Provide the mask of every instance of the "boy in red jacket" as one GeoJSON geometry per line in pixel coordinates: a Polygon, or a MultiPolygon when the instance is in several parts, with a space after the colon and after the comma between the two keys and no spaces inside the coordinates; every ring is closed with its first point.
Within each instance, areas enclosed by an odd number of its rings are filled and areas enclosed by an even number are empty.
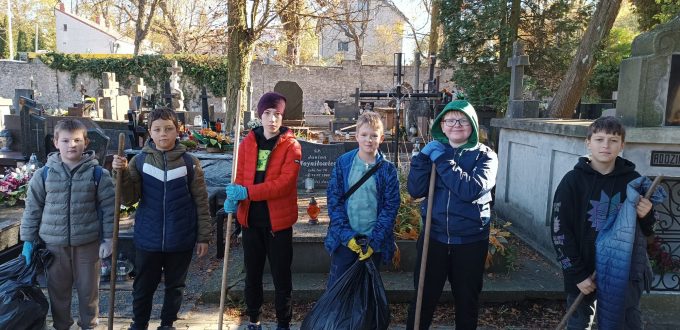
{"type": "Polygon", "coordinates": [[[296,187],[301,158],[301,147],[291,130],[281,125],[286,103],[284,95],[272,92],[263,95],[258,103],[257,113],[263,125],[252,130],[240,144],[238,155],[238,168],[234,183],[227,186],[224,207],[226,213],[237,213],[237,218],[243,229],[242,237],[245,269],[246,269],[245,289],[246,313],[250,319],[249,330],[260,330],[259,317],[263,300],[263,292],[262,279],[265,260],[269,260],[273,282],[275,287],[275,304],[277,323],[277,329],[288,329],[292,316],[291,300],[292,286],[291,272],[292,254],[292,226],[297,220],[298,212],[296,187]]]}

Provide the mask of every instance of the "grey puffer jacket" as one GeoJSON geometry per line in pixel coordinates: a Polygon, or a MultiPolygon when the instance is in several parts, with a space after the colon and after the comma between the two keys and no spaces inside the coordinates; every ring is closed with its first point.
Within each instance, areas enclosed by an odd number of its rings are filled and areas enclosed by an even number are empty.
{"type": "Polygon", "coordinates": [[[35,242],[39,237],[48,244],[60,246],[78,246],[102,239],[112,237],[114,205],[114,194],[113,183],[109,172],[103,169],[99,184],[95,184],[94,169],[98,163],[92,150],[84,153],[80,162],[71,170],[62,162],[58,152],[53,153],[48,156],[47,166],[49,170],[47,177],[43,180],[43,172],[47,167],[40,168],[36,171],[29,183],[25,208],[20,228],[20,240],[35,242]],[[98,216],[98,210],[103,213],[102,222],[98,216]]]}

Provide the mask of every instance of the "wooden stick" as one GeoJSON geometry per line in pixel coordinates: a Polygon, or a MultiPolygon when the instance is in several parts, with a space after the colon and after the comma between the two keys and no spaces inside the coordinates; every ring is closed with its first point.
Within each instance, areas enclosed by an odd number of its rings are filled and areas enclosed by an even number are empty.
{"type": "MultiPolygon", "coordinates": [[[[230,243],[230,237],[231,225],[233,218],[233,214],[228,212],[226,228],[226,240],[224,250],[223,265],[220,298],[220,304],[218,326],[218,330],[221,330],[223,325],[223,317],[227,286],[228,266],[230,243]]],[[[234,144],[232,162],[231,183],[234,183],[237,171],[238,159],[238,153],[239,145],[241,116],[240,112],[241,94],[240,89],[237,94],[237,110],[234,139],[234,144]]]]}
{"type": "MultiPolygon", "coordinates": [[[[568,320],[571,316],[576,310],[581,303],[585,296],[581,291],[577,297],[569,308],[556,328],[556,330],[561,330],[565,328],[568,320]]],[[[646,192],[644,196],[645,199],[649,199],[653,193],[656,189],[656,188],[664,177],[663,175],[658,175],[654,180],[649,188],[646,192]]],[[[596,272],[595,272],[590,276],[591,280],[595,280],[596,272]]]]}
{"type": "Polygon", "coordinates": [[[424,231],[424,236],[421,260],[419,273],[419,277],[414,322],[414,329],[419,329],[421,313],[423,292],[428,255],[430,234],[432,214],[434,190],[436,177],[436,167],[433,161],[432,165],[429,184],[428,198],[426,215],[426,219],[424,231]]]}
{"type": "MultiPolygon", "coordinates": [[[[115,190],[114,213],[112,244],[110,280],[110,290],[108,316],[108,329],[113,330],[113,323],[115,299],[116,278],[117,268],[117,251],[119,228],[122,181],[122,173],[118,173],[116,176],[115,190]]],[[[118,150],[118,156],[125,157],[124,151],[125,143],[125,133],[119,133],[118,150]]]]}

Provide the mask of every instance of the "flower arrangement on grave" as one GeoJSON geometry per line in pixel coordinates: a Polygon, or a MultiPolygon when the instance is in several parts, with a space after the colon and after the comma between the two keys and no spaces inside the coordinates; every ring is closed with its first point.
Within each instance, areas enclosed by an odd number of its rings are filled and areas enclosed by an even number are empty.
{"type": "Polygon", "coordinates": [[[680,273],[680,259],[679,259],[668,252],[669,248],[669,244],[663,240],[660,236],[655,236],[652,242],[648,242],[647,250],[652,268],[655,274],[662,275],[666,273],[680,273]]]}
{"type": "Polygon", "coordinates": [[[29,182],[35,170],[25,165],[21,167],[13,169],[8,169],[4,175],[0,175],[0,205],[13,206],[18,203],[16,202],[25,200],[29,182]]]}
{"type": "Polygon", "coordinates": [[[260,126],[262,126],[260,119],[256,118],[252,118],[246,125],[246,128],[251,129],[251,130],[260,126]]]}
{"type": "Polygon", "coordinates": [[[231,137],[214,131],[208,128],[204,128],[198,131],[193,131],[189,139],[195,140],[204,145],[208,148],[212,148],[222,150],[233,144],[231,137]]]}

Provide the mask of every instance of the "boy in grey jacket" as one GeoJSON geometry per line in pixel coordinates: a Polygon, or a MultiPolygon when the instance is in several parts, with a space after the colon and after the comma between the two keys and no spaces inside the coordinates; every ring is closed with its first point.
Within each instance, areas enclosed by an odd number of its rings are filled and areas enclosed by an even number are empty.
{"type": "Polygon", "coordinates": [[[82,329],[94,329],[98,323],[100,259],[110,256],[114,206],[114,192],[112,180],[108,171],[101,169],[101,176],[95,180],[95,172],[98,164],[93,151],[83,152],[89,143],[86,127],[79,120],[65,119],[58,122],[54,131],[54,143],[59,151],[49,155],[46,166],[37,170],[30,181],[27,194],[26,205],[20,228],[20,237],[24,242],[23,253],[28,264],[32,263],[31,253],[35,244],[42,240],[54,258],[47,270],[47,284],[54,329],[69,329],[74,322],[71,313],[72,288],[75,284],[78,296],[79,310],[78,326],[82,329]]]}

